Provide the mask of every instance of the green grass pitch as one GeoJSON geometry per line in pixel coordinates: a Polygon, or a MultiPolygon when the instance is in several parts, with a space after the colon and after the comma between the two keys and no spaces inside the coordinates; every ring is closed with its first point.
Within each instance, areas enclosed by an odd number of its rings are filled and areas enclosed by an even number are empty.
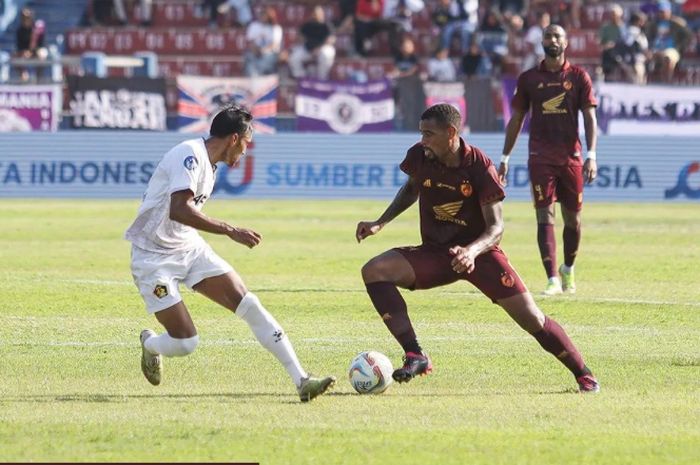
{"type": "MultiPolygon", "coordinates": [[[[0,212],[0,461],[232,461],[268,464],[700,464],[700,216],[697,204],[586,204],[584,211],[584,235],[577,267],[578,295],[536,299],[543,309],[566,328],[603,385],[600,395],[578,395],[573,377],[497,307],[465,283],[429,291],[404,293],[421,343],[434,359],[435,373],[377,396],[357,396],[347,381],[347,366],[356,353],[369,349],[382,351],[398,365],[402,353],[370,305],[360,278],[360,267],[372,256],[392,246],[418,243],[417,211],[414,207],[360,246],[353,240],[356,221],[375,219],[388,204],[384,201],[282,201],[212,200],[204,210],[211,215],[258,230],[263,236],[262,244],[251,251],[221,237],[206,237],[218,253],[231,262],[287,331],[305,367],[318,375],[335,374],[340,380],[331,394],[301,405],[285,372],[254,340],[245,323],[197,294],[183,293],[202,338],[198,350],[188,358],[166,359],[163,385],[149,386],[140,372],[138,334],[145,326],[161,330],[145,310],[129,273],[129,245],[121,237],[136,212],[136,201],[57,201],[4,199],[0,212]]],[[[545,284],[536,246],[534,212],[529,204],[506,202],[504,249],[532,291],[539,294],[545,284]]]]}

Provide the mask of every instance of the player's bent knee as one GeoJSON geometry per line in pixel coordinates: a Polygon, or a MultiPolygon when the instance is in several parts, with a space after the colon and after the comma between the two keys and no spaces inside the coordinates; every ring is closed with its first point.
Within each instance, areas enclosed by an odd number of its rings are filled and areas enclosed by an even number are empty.
{"type": "Polygon", "coordinates": [[[177,339],[173,338],[173,356],[185,356],[193,353],[198,345],[199,341],[199,334],[189,338],[181,339],[177,339]]]}
{"type": "Polygon", "coordinates": [[[367,283],[386,280],[383,271],[382,261],[377,256],[369,261],[362,267],[361,272],[364,282],[367,283]]]}

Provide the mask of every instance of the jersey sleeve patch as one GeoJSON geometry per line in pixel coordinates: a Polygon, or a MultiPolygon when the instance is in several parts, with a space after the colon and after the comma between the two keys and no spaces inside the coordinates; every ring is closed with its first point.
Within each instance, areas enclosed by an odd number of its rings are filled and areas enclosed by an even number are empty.
{"type": "Polygon", "coordinates": [[[188,170],[193,171],[197,168],[198,164],[197,158],[191,155],[185,158],[183,163],[184,167],[188,170]]]}

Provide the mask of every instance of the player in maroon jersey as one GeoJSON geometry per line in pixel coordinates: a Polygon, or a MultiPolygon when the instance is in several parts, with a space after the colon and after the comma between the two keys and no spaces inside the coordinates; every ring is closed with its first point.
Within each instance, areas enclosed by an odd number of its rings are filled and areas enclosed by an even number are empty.
{"type": "Polygon", "coordinates": [[[542,43],[546,56],[539,66],[525,71],[519,76],[515,95],[512,100],[512,116],[507,126],[502,158],[498,171],[501,182],[505,185],[510,153],[522,128],[526,113],[531,112],[528,167],[538,227],[537,237],[541,257],[548,279],[544,294],[575,293],[574,262],[577,255],[581,236],[581,213],[584,181],[591,184],[597,173],[596,155],[597,125],[595,110],[597,103],[593,93],[591,79],[585,70],[569,63],[565,58],[564,53],[568,44],[566,33],[560,25],[550,25],[545,29],[542,43]],[[564,225],[563,234],[564,262],[557,271],[556,262],[556,243],[554,231],[555,214],[554,201],[560,201],[564,225]],[[587,147],[586,161],[582,162],[582,147],[579,139],[578,120],[579,110],[583,113],[587,147]]]}
{"type": "Polygon", "coordinates": [[[405,351],[404,364],[392,374],[396,382],[406,382],[417,376],[432,372],[432,363],[419,344],[407,312],[407,305],[396,286],[409,290],[433,288],[466,279],[501,307],[547,351],[554,355],[575,375],[581,392],[597,392],[600,386],[563,328],[550,318],[544,315],[498,245],[503,234],[502,203],[505,194],[494,166],[488,157],[477,148],[469,145],[459,136],[461,118],[458,110],[449,104],[436,104],[423,113],[419,126],[422,136],[421,141],[409,149],[400,167],[409,177],[386,210],[376,221],[362,221],[357,225],[356,236],[358,242],[377,233],[388,223],[420,199],[420,227],[422,242],[419,246],[393,248],[371,259],[361,270],[370,299],[389,330],[405,351]]]}

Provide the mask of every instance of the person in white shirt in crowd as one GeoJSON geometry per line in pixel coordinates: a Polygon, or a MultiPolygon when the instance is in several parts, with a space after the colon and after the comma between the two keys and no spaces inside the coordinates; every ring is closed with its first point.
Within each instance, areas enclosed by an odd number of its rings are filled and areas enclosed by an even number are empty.
{"type": "Polygon", "coordinates": [[[435,54],[435,55],[428,60],[427,65],[428,80],[438,82],[451,82],[456,81],[456,68],[449,56],[449,50],[445,48],[440,48],[435,54]]]}
{"type": "Polygon", "coordinates": [[[472,36],[478,28],[478,12],[479,4],[478,0],[440,0],[433,15],[436,21],[441,24],[440,39],[440,47],[450,49],[454,34],[459,34],[460,44],[462,53],[466,53],[470,45],[472,36]]]}
{"type": "Polygon", "coordinates": [[[629,81],[635,84],[646,84],[647,78],[647,56],[649,48],[648,40],[643,28],[647,19],[646,15],[640,11],[635,11],[630,15],[630,19],[625,34],[622,39],[622,43],[624,52],[623,57],[623,69],[627,71],[627,76],[629,81]]]}
{"type": "Polygon", "coordinates": [[[324,10],[322,6],[318,5],[313,8],[310,20],[304,23],[300,29],[302,42],[294,47],[289,57],[289,66],[293,77],[298,78],[309,76],[324,80],[328,79],[336,54],[336,50],[334,44],[335,38],[329,25],[326,21],[324,10]],[[309,69],[310,64],[316,70],[312,73],[309,69]]]}
{"type": "Polygon", "coordinates": [[[246,76],[252,77],[262,75],[267,75],[276,73],[279,56],[282,46],[283,32],[282,28],[279,24],[276,11],[273,7],[269,6],[264,8],[261,19],[251,22],[248,26],[246,31],[247,49],[245,53],[244,71],[246,76]]]}
{"type": "Polygon", "coordinates": [[[537,23],[531,26],[527,31],[524,39],[525,49],[525,56],[523,60],[522,69],[524,71],[536,66],[544,59],[545,54],[541,44],[543,40],[543,32],[546,27],[550,25],[550,16],[547,11],[537,13],[537,23]]]}
{"type": "Polygon", "coordinates": [[[253,20],[253,16],[249,0],[227,0],[217,7],[217,13],[223,15],[228,13],[232,8],[235,12],[237,25],[245,27],[253,20]]]}
{"type": "MultiPolygon", "coordinates": [[[[141,25],[146,26],[150,26],[152,23],[152,0],[139,0],[140,6],[140,15],[141,25]]],[[[125,25],[129,22],[124,0],[113,0],[114,12],[116,17],[120,24],[125,25]]]]}
{"type": "Polygon", "coordinates": [[[423,0],[383,0],[382,18],[377,26],[378,31],[385,30],[388,32],[390,50],[393,55],[397,55],[400,51],[403,41],[403,36],[407,33],[412,31],[412,15],[421,11],[425,6],[423,0]]]}
{"type": "Polygon", "coordinates": [[[238,166],[252,140],[252,114],[236,105],[224,108],[213,118],[209,137],[186,140],[168,151],[158,163],[149,182],[136,218],[124,235],[131,243],[131,272],[149,313],[153,314],[166,331],[158,335],[148,328],[140,333],[140,340],[142,349],[141,366],[144,376],[153,385],[161,384],[163,367],[162,357],[187,356],[198,346],[199,336],[189,312],[180,295],[179,286],[183,284],[231,311],[248,324],[259,343],[274,355],[287,372],[296,386],[301,401],[306,402],[324,393],[335,381],[334,377],[318,378],[310,376],[301,365],[286,334],[278,322],[265,308],[255,294],[248,290],[239,274],[206,243],[197,230],[222,235],[249,248],[259,245],[263,237],[252,229],[232,225],[204,214],[202,208],[213,192],[217,162],[224,162],[230,167],[238,166]]]}

